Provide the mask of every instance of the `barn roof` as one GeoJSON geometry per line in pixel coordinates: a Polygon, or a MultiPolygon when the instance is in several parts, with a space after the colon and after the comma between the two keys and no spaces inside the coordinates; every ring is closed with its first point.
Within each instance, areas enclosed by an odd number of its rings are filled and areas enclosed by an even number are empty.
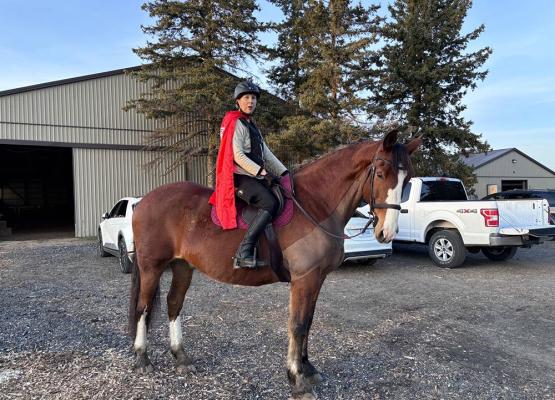
{"type": "Polygon", "coordinates": [[[481,167],[494,161],[495,160],[500,158],[513,151],[514,151],[552,174],[555,175],[555,172],[537,161],[521,151],[516,148],[508,148],[504,149],[500,149],[489,151],[488,152],[471,154],[466,157],[462,157],[462,161],[466,164],[476,169],[481,167]]]}

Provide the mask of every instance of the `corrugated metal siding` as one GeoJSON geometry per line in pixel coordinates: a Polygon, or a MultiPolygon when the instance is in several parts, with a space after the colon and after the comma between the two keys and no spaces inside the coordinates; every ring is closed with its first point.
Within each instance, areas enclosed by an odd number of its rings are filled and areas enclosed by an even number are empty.
{"type": "Polygon", "coordinates": [[[162,122],[148,119],[132,110],[126,112],[122,110],[129,100],[138,98],[149,89],[146,85],[125,74],[120,74],[23,92],[0,97],[0,139],[41,141],[46,142],[144,145],[143,137],[153,130],[162,126],[162,122]]]}
{"type": "Polygon", "coordinates": [[[518,177],[505,177],[501,178],[497,177],[479,177],[476,185],[474,186],[477,198],[481,198],[487,195],[487,185],[494,184],[498,186],[498,191],[502,191],[502,180],[526,180],[528,184],[528,189],[555,189],[555,178],[548,178],[518,177]]]}
{"type": "Polygon", "coordinates": [[[476,169],[477,176],[492,177],[503,177],[507,179],[524,179],[529,177],[542,178],[551,178],[555,179],[555,176],[545,169],[514,151],[513,151],[483,166],[476,169]],[[516,163],[511,162],[514,159],[516,163]]]}
{"type": "Polygon", "coordinates": [[[77,126],[104,128],[138,130],[153,130],[157,125],[156,121],[145,119],[134,111],[125,112],[121,110],[130,99],[138,99],[143,92],[148,90],[147,86],[124,74],[116,75],[56,86],[0,97],[0,113],[3,121],[54,125],[77,126]]]}
{"type": "Polygon", "coordinates": [[[512,151],[494,161],[476,169],[478,181],[474,187],[477,197],[481,198],[487,194],[487,185],[494,184],[498,186],[500,192],[502,188],[502,180],[527,180],[529,189],[537,188],[538,189],[555,188],[555,176],[529,159],[514,151],[512,151]],[[517,162],[512,162],[513,159],[517,162]]]}
{"type": "Polygon", "coordinates": [[[73,162],[75,201],[75,221],[77,237],[86,237],[96,235],[98,224],[103,213],[111,208],[119,198],[130,196],[141,196],[162,184],[186,180],[186,170],[184,166],[164,175],[164,171],[174,161],[168,158],[157,168],[149,168],[145,165],[156,157],[155,153],[139,151],[106,150],[94,149],[77,149],[73,150],[73,162]]]}

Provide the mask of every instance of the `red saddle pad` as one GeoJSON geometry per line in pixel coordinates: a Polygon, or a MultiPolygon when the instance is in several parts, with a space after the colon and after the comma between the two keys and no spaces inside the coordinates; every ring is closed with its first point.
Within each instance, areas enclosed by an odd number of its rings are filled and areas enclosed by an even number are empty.
{"type": "MultiPolygon", "coordinates": [[[[292,199],[284,197],[285,203],[282,211],[272,222],[274,227],[280,227],[288,224],[292,220],[294,205],[292,199]]],[[[242,211],[246,204],[246,203],[236,197],[237,217],[237,227],[240,229],[247,229],[249,225],[242,216],[242,211]]],[[[217,225],[221,227],[221,223],[217,215],[214,205],[211,210],[211,217],[213,222],[217,225]]],[[[282,177],[282,183],[286,190],[291,191],[291,186],[290,176],[282,177]]]]}

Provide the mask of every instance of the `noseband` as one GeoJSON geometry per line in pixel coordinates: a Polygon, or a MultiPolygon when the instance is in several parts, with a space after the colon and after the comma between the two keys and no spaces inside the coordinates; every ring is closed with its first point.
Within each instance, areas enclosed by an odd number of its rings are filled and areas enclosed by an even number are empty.
{"type": "MultiPolygon", "coordinates": [[[[374,183],[376,171],[375,162],[378,161],[382,161],[389,164],[394,168],[393,162],[380,157],[374,157],[369,169],[365,182],[370,178],[370,209],[369,213],[372,217],[372,221],[374,228],[378,222],[378,218],[374,211],[376,209],[390,209],[401,210],[401,206],[397,204],[383,203],[376,203],[374,189],[374,183]]],[[[400,170],[405,170],[405,168],[400,166],[396,166],[400,170]]]]}

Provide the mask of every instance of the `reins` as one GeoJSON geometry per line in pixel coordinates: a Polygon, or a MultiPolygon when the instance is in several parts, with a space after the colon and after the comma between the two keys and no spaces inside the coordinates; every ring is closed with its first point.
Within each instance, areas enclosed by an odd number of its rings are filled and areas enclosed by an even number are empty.
{"type": "Polygon", "coordinates": [[[327,230],[306,211],[298,201],[294,195],[293,191],[289,192],[282,186],[282,188],[306,218],[328,235],[334,238],[341,239],[351,239],[356,237],[365,233],[371,223],[375,227],[378,221],[378,217],[374,214],[374,209],[393,209],[400,210],[401,208],[399,204],[379,203],[375,203],[374,186],[374,182],[376,170],[374,163],[378,160],[383,161],[392,165],[394,164],[389,160],[384,159],[380,157],[374,157],[367,171],[366,177],[364,180],[363,185],[370,177],[370,213],[368,221],[360,232],[351,236],[344,233],[342,235],[338,235],[327,230]]]}

